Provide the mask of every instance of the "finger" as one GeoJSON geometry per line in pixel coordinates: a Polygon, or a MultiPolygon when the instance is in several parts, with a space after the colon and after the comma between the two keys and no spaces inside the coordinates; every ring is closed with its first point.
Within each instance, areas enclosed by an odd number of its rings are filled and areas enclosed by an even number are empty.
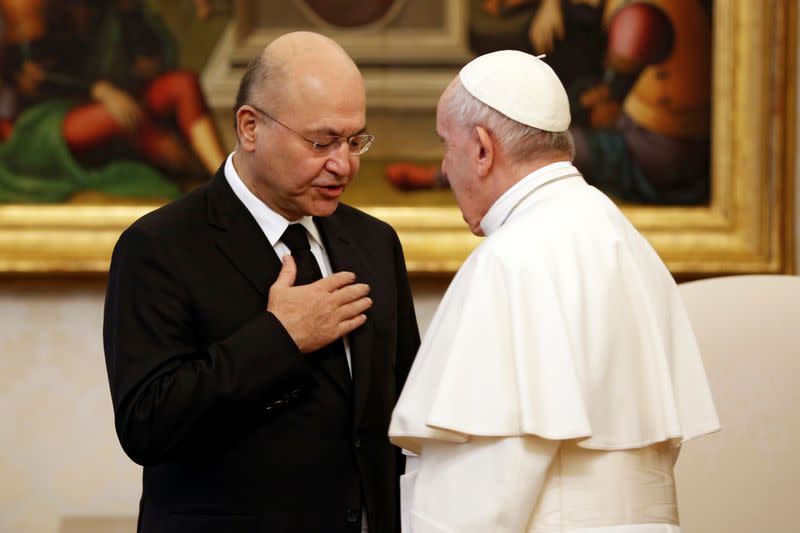
{"type": "Polygon", "coordinates": [[[314,283],[328,292],[332,292],[355,282],[356,276],[351,272],[342,271],[344,272],[338,272],[321,279],[314,283]]]}
{"type": "Polygon", "coordinates": [[[362,314],[370,308],[373,303],[372,299],[365,297],[366,298],[361,298],[351,303],[341,306],[338,311],[338,315],[341,321],[349,320],[358,315],[362,314]]]}
{"type": "Polygon", "coordinates": [[[354,284],[343,287],[337,290],[332,293],[334,303],[338,306],[344,305],[366,296],[370,291],[369,285],[359,283],[361,284],[354,284]]]}
{"type": "Polygon", "coordinates": [[[349,319],[344,321],[339,324],[338,328],[339,332],[338,337],[346,335],[350,333],[365,323],[367,319],[366,315],[361,314],[349,319]]]}
{"type": "Polygon", "coordinates": [[[281,257],[282,266],[278,276],[272,286],[285,287],[291,287],[295,283],[297,271],[296,264],[293,257],[289,254],[286,254],[281,257]]]}

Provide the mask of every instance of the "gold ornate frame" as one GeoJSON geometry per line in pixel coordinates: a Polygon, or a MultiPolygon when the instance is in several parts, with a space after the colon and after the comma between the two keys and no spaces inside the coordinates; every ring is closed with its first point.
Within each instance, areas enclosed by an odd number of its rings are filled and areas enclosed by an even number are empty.
{"type": "MultiPolygon", "coordinates": [[[[796,104],[797,8],[795,0],[716,0],[714,19],[712,200],[708,207],[655,207],[623,206],[625,213],[653,244],[674,274],[681,275],[702,275],[755,272],[793,273],[796,104]]],[[[0,274],[8,275],[106,273],[111,251],[122,229],[155,205],[72,205],[0,205],[0,274]]],[[[416,206],[378,207],[365,209],[395,226],[405,247],[409,270],[413,273],[449,273],[455,271],[479,240],[467,232],[457,208],[416,206]]]]}

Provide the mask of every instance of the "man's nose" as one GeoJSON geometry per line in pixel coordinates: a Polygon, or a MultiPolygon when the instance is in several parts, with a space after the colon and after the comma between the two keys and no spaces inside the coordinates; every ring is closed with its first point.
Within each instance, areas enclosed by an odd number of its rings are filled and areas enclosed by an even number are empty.
{"type": "Polygon", "coordinates": [[[351,169],[351,155],[349,143],[345,142],[342,142],[334,148],[327,161],[326,166],[329,171],[341,176],[349,176],[351,169]]]}

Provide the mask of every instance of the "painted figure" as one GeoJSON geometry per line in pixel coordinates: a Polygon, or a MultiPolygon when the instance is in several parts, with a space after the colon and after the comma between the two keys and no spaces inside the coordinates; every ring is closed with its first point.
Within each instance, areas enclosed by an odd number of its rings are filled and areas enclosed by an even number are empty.
{"type": "Polygon", "coordinates": [[[92,190],[120,196],[170,197],[180,192],[179,187],[164,175],[194,178],[211,175],[225,156],[194,73],[177,68],[176,45],[162,20],[142,2],[135,0],[92,1],[66,0],[61,2],[4,0],[0,4],[0,13],[4,22],[2,61],[0,65],[5,102],[0,119],[0,135],[6,142],[0,146],[0,201],[63,201],[77,191],[92,190]],[[33,145],[50,153],[46,166],[30,165],[25,154],[33,145]]]}
{"type": "MultiPolygon", "coordinates": [[[[623,201],[653,204],[704,204],[709,200],[710,140],[711,2],[698,0],[494,0],[481,3],[482,14],[502,18],[519,17],[527,12],[530,17],[524,44],[517,41],[516,48],[537,54],[546,53],[546,60],[559,74],[570,98],[577,155],[575,162],[590,183],[623,201]],[[594,26],[594,32],[586,32],[586,26],[594,26]]],[[[412,190],[441,186],[443,182],[435,167],[404,162],[386,167],[386,178],[398,188],[412,190]]],[[[472,32],[472,47],[480,54],[508,45],[509,36],[493,38],[477,26],[472,32]]]]}

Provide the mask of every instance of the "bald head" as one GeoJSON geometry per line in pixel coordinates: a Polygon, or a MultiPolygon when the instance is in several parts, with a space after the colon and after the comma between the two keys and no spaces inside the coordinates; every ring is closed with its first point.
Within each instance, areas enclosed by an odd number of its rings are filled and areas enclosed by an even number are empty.
{"type": "Polygon", "coordinates": [[[366,98],[363,78],[353,61],[338,44],[324,36],[308,32],[295,32],[276,38],[248,67],[237,98],[236,121],[237,145],[233,161],[239,175],[250,190],[269,207],[289,220],[296,220],[303,216],[329,216],[337,208],[340,194],[358,171],[360,160],[351,143],[358,135],[359,143],[366,138],[366,98]]]}
{"type": "Polygon", "coordinates": [[[318,68],[327,64],[331,61],[336,62],[336,66],[346,66],[352,71],[358,72],[355,64],[342,47],[332,39],[316,33],[304,31],[299,31],[282,35],[270,43],[263,51],[261,55],[261,59],[292,67],[301,68],[312,65],[318,68]]]}
{"type": "Polygon", "coordinates": [[[313,32],[300,31],[289,33],[276,38],[249,65],[242,80],[237,97],[234,112],[245,103],[255,104],[272,113],[277,113],[288,100],[300,98],[314,98],[334,87],[344,84],[355,84],[363,93],[363,80],[357,66],[340,45],[328,37],[313,32]]]}

